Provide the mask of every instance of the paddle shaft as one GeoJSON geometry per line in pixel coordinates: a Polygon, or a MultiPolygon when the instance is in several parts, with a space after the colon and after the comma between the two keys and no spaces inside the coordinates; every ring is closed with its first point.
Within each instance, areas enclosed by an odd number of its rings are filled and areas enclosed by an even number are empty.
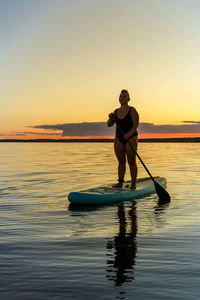
{"type": "MultiPolygon", "coordinates": [[[[169,203],[170,201],[170,196],[166,190],[160,185],[157,183],[146,166],[137,152],[134,146],[131,144],[129,140],[127,140],[127,141],[140,161],[147,172],[152,180],[154,184],[156,192],[159,198],[159,204],[169,203]]],[[[120,131],[123,136],[124,134],[123,130],[120,127],[118,123],[115,118],[114,122],[115,120],[116,125],[120,131]]]]}
{"type": "Polygon", "coordinates": [[[153,181],[155,182],[155,181],[152,175],[146,166],[137,152],[135,148],[130,142],[131,141],[127,140],[128,143],[131,147],[140,161],[147,172],[153,181]]]}
{"type": "MultiPolygon", "coordinates": [[[[137,152],[135,148],[130,142],[131,141],[127,140],[128,143],[131,147],[140,161],[147,172],[152,180],[153,180],[154,183],[156,183],[156,182],[152,175],[146,166],[137,152]]],[[[116,120],[115,121],[115,122],[122,135],[124,135],[124,132],[123,131],[116,120]]]]}

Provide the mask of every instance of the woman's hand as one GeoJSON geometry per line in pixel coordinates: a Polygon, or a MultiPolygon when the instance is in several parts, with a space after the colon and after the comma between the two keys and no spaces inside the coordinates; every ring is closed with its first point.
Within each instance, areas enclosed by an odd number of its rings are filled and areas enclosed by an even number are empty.
{"type": "Polygon", "coordinates": [[[112,127],[114,125],[115,121],[115,114],[114,113],[110,113],[109,116],[109,120],[107,121],[107,125],[108,127],[112,127]]]}
{"type": "Polygon", "coordinates": [[[129,138],[129,134],[127,133],[125,134],[123,135],[125,136],[123,136],[125,140],[128,140],[129,138]]]}
{"type": "Polygon", "coordinates": [[[115,114],[114,113],[110,113],[109,115],[109,119],[114,122],[115,122],[115,114]]]}

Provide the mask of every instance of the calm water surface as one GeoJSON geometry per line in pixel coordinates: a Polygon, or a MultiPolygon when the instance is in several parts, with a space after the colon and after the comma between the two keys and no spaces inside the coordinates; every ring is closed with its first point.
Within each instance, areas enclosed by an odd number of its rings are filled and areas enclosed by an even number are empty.
{"type": "MultiPolygon", "coordinates": [[[[12,143],[0,143],[0,165],[1,169],[0,196],[0,293],[1,299],[133,299],[199,299],[200,285],[200,151],[200,145],[195,143],[139,144],[139,153],[154,176],[165,176],[168,181],[168,191],[172,198],[171,204],[158,207],[157,196],[153,195],[139,199],[135,202],[128,201],[118,205],[79,208],[70,206],[67,198],[68,192],[115,182],[117,165],[113,150],[113,145],[109,143],[12,143]]],[[[139,162],[139,177],[147,176],[139,162]]],[[[126,178],[129,179],[128,168],[126,178]]]]}

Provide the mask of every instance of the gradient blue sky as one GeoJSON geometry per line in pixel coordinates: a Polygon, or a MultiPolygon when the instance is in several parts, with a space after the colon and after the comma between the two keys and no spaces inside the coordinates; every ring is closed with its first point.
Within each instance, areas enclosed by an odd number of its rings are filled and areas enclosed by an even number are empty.
{"type": "Polygon", "coordinates": [[[129,90],[131,97],[130,105],[135,106],[139,112],[141,123],[152,123],[156,125],[180,125],[182,121],[199,121],[200,101],[200,87],[199,83],[200,73],[200,1],[194,0],[142,0],[138,1],[130,0],[125,1],[113,0],[85,0],[79,1],[73,0],[0,0],[0,31],[1,41],[0,64],[0,97],[1,101],[0,124],[0,133],[2,137],[17,136],[26,132],[26,138],[33,135],[27,135],[27,131],[33,131],[35,136],[39,133],[50,133],[47,129],[30,129],[38,125],[50,125],[87,122],[101,122],[106,121],[108,113],[114,110],[118,105],[118,96],[121,89],[125,88],[129,90]]]}

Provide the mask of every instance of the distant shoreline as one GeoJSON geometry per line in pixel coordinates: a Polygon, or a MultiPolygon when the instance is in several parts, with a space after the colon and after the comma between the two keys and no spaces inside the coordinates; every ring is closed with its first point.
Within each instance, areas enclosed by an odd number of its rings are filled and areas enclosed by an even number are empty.
{"type": "MultiPolygon", "coordinates": [[[[44,142],[51,143],[72,143],[76,142],[85,143],[95,143],[93,142],[100,143],[109,143],[114,141],[114,139],[0,139],[0,142],[9,143],[14,143],[18,142],[23,143],[46,143],[44,142]]],[[[141,143],[199,143],[200,141],[200,137],[196,137],[194,138],[160,138],[142,139],[137,140],[141,143]]]]}

